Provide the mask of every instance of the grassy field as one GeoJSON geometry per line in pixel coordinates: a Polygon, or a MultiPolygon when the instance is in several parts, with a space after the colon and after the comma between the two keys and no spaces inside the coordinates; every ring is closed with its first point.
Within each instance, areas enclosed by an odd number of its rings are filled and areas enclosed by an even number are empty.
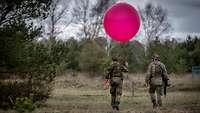
{"type": "MultiPolygon", "coordinates": [[[[166,97],[167,98],[163,97],[163,107],[159,109],[152,109],[152,107],[149,96],[147,92],[147,89],[144,85],[144,76],[140,74],[135,75],[129,75],[124,81],[124,88],[123,95],[121,100],[120,109],[119,113],[200,113],[200,79],[195,79],[191,78],[191,75],[181,75],[177,76],[175,75],[171,75],[172,85],[169,89],[169,91],[166,97]],[[133,80],[135,84],[135,91],[134,96],[132,96],[131,89],[131,84],[133,80]]],[[[70,77],[69,75],[64,75],[66,76],[57,77],[54,84],[54,89],[50,98],[46,102],[44,106],[35,110],[34,113],[116,113],[111,108],[110,103],[110,99],[109,90],[103,90],[102,83],[103,79],[99,77],[90,78],[83,76],[70,77]]]]}

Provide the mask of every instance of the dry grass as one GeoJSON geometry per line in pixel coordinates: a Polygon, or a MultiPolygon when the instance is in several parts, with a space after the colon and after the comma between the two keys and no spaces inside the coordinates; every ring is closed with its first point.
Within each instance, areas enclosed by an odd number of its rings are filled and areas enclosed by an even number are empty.
{"type": "MultiPolygon", "coordinates": [[[[170,75],[172,82],[173,86],[170,88],[166,98],[163,98],[163,108],[154,110],[152,107],[149,96],[147,92],[147,88],[144,85],[144,74],[136,74],[125,77],[124,84],[124,89],[122,98],[120,106],[120,113],[200,113],[200,79],[192,79],[190,74],[184,75],[170,75]],[[135,84],[135,94],[133,98],[131,91],[131,84],[133,80],[135,84]]],[[[102,77],[96,77],[92,78],[83,76],[83,74],[74,77],[67,75],[61,76],[56,78],[55,82],[54,89],[51,96],[47,101],[44,107],[39,108],[34,111],[34,113],[114,113],[117,111],[113,111],[110,106],[110,99],[109,90],[103,90],[102,84],[103,80],[102,77]]]]}
{"type": "MultiPolygon", "coordinates": [[[[178,75],[180,76],[173,75],[169,75],[172,81],[173,87],[169,88],[170,92],[168,93],[166,98],[163,98],[164,107],[160,109],[153,110],[146,87],[144,87],[144,74],[135,74],[133,75],[129,75],[125,77],[124,84],[124,89],[120,108],[121,108],[120,112],[123,113],[192,113],[196,113],[200,112],[200,90],[196,90],[197,87],[199,87],[199,80],[195,80],[191,78],[191,75],[178,75]],[[131,85],[134,80],[135,87],[135,95],[133,98],[131,92],[131,85]],[[185,88],[190,90],[180,90],[185,88]]],[[[47,112],[50,113],[54,112],[59,113],[114,113],[110,106],[110,99],[109,90],[103,90],[102,84],[103,80],[101,77],[97,77],[91,78],[80,75],[75,77],[71,77],[66,75],[56,79],[54,90],[52,93],[52,97],[47,101],[47,106],[39,109],[34,112],[37,113],[47,112]]]]}
{"type": "MultiPolygon", "coordinates": [[[[103,77],[96,77],[90,78],[92,77],[86,77],[86,76],[82,74],[78,74],[80,75],[74,77],[67,75],[66,75],[56,78],[55,83],[55,89],[61,89],[65,90],[67,88],[71,88],[73,92],[73,90],[78,90],[76,89],[83,90],[89,89],[98,90],[103,90],[102,84],[103,82],[103,77]]],[[[192,78],[192,76],[191,74],[187,74],[179,75],[171,74],[172,75],[169,75],[172,85],[169,89],[171,91],[200,91],[200,78],[192,78]]],[[[145,90],[145,74],[132,74],[128,75],[125,75],[124,79],[123,88],[126,91],[131,91],[132,87],[132,83],[134,83],[134,86],[137,91],[144,90],[145,90]]]]}

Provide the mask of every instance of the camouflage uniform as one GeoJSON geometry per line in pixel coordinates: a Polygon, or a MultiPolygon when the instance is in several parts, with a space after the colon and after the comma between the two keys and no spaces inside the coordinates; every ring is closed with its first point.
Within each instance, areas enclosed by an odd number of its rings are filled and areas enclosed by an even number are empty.
{"type": "Polygon", "coordinates": [[[107,70],[106,73],[105,79],[110,80],[110,84],[111,88],[110,87],[111,101],[111,106],[114,108],[112,109],[116,109],[119,110],[120,98],[122,94],[123,77],[123,72],[128,72],[128,70],[126,66],[121,64],[120,62],[115,59],[114,58],[112,63],[107,70]]]}
{"type": "Polygon", "coordinates": [[[152,61],[148,67],[147,75],[145,81],[146,79],[146,84],[149,84],[150,85],[149,90],[150,95],[152,103],[154,108],[158,106],[156,105],[162,106],[162,99],[161,99],[163,88],[163,77],[167,80],[168,80],[167,69],[166,71],[165,65],[161,62],[159,60],[159,56],[157,55],[154,56],[154,61],[152,61]],[[157,95],[157,96],[156,98],[155,91],[157,95]]]}

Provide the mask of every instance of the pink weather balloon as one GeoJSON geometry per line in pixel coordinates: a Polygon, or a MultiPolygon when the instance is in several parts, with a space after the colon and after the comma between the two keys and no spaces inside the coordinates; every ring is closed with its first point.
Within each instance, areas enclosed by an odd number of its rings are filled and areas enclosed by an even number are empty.
{"type": "Polygon", "coordinates": [[[135,8],[132,6],[126,3],[119,3],[115,4],[110,8],[106,11],[106,13],[104,17],[104,23],[103,21],[104,28],[106,32],[113,40],[121,42],[126,42],[133,38],[135,36],[138,31],[140,27],[140,20],[139,15],[135,8]]]}

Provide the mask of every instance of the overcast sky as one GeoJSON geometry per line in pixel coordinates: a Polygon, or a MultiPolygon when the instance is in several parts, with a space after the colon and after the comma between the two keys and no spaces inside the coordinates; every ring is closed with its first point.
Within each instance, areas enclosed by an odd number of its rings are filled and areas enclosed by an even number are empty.
{"type": "Polygon", "coordinates": [[[180,37],[185,36],[188,34],[196,35],[200,35],[200,0],[121,0],[119,1],[124,1],[129,3],[133,5],[134,6],[144,7],[145,5],[146,4],[150,2],[153,4],[158,4],[162,6],[163,8],[167,10],[168,14],[168,18],[174,30],[173,31],[174,37],[180,37]]]}
{"type": "MultiPolygon", "coordinates": [[[[171,37],[185,38],[188,34],[195,35],[199,35],[200,37],[200,0],[118,0],[121,1],[126,2],[132,5],[137,8],[138,7],[143,8],[145,5],[146,4],[150,2],[153,4],[157,4],[161,5],[164,9],[166,9],[168,13],[168,17],[169,21],[174,29],[172,33],[174,35],[171,37]]],[[[65,28],[65,25],[62,25],[61,28],[62,29],[66,31],[70,31],[70,35],[69,32],[64,32],[59,36],[63,37],[69,36],[75,36],[76,30],[75,26],[72,25],[67,28],[65,28]]]]}
{"type": "Polygon", "coordinates": [[[151,2],[154,4],[159,4],[168,11],[168,17],[170,21],[176,32],[193,32],[200,33],[200,20],[199,22],[200,16],[200,0],[125,0],[123,1],[127,1],[133,5],[137,5],[138,6],[143,7],[145,3],[151,2]]]}

